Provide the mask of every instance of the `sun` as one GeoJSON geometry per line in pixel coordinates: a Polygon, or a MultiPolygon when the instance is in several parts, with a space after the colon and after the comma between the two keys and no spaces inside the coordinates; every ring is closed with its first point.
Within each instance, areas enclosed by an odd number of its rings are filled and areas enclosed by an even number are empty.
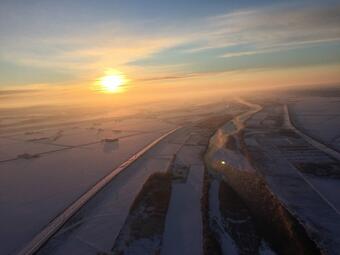
{"type": "Polygon", "coordinates": [[[117,90],[117,88],[124,84],[124,80],[122,76],[118,75],[109,75],[101,78],[100,82],[103,87],[107,90],[109,91],[113,91],[117,90]]]}
{"type": "Polygon", "coordinates": [[[101,88],[100,89],[101,91],[110,93],[119,92],[124,84],[128,81],[127,80],[123,74],[118,72],[110,72],[105,75],[97,80],[101,88]]]}

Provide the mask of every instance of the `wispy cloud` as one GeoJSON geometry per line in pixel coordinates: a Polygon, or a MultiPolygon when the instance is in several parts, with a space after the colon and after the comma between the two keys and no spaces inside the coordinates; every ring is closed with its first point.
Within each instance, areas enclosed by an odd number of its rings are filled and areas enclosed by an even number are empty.
{"type": "Polygon", "coordinates": [[[334,54],[340,47],[340,4],[334,5],[316,5],[282,4],[269,7],[243,10],[222,15],[211,17],[199,22],[189,34],[185,45],[178,45],[174,47],[165,49],[140,59],[134,60],[129,64],[144,66],[172,65],[178,62],[187,65],[182,70],[201,73],[214,71],[218,72],[238,69],[271,68],[275,67],[332,64],[340,61],[340,54],[334,54]]]}
{"type": "Polygon", "coordinates": [[[251,44],[257,47],[262,48],[277,46],[280,47],[312,43],[340,40],[340,4],[334,5],[313,5],[309,6],[303,5],[293,5],[291,4],[244,11],[213,17],[209,20],[211,31],[208,45],[209,44],[213,47],[234,44],[251,44]]]}
{"type": "MultiPolygon", "coordinates": [[[[156,19],[141,20],[137,22],[125,23],[118,20],[107,20],[95,23],[83,22],[65,28],[65,24],[40,24],[38,18],[33,19],[34,28],[31,33],[19,30],[15,31],[8,36],[4,33],[0,37],[2,44],[0,50],[0,61],[36,68],[43,68],[49,72],[68,72],[83,77],[102,71],[106,68],[119,68],[129,71],[141,81],[190,77],[194,74],[201,73],[232,71],[244,68],[252,69],[266,67],[253,58],[258,55],[272,55],[268,62],[270,66],[290,65],[292,61],[302,66],[311,59],[305,51],[299,61],[292,57],[288,62],[289,56],[295,54],[294,50],[301,49],[311,45],[326,45],[333,42],[332,50],[337,47],[333,44],[340,42],[340,4],[313,4],[307,5],[305,1],[303,4],[283,4],[266,7],[239,10],[216,16],[183,22],[183,20],[173,20],[167,24],[159,24],[156,19]],[[282,51],[287,55],[281,60],[277,54],[282,51]],[[290,55],[286,52],[291,51],[290,55]]],[[[1,30],[11,32],[9,28],[4,25],[5,20],[0,19],[2,23],[1,30]]],[[[317,60],[321,56],[314,53],[312,63],[319,64],[317,60]]],[[[340,56],[332,56],[331,62],[340,61],[340,56]]],[[[16,17],[4,17],[14,21],[16,17]]],[[[24,25],[24,20],[19,23],[24,25]]]]}

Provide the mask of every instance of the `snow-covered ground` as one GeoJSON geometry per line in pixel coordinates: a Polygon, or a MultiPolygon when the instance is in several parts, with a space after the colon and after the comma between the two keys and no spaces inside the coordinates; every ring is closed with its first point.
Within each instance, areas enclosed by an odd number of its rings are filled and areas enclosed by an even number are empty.
{"type": "Polygon", "coordinates": [[[174,127],[174,125],[165,123],[158,120],[129,119],[125,121],[81,124],[74,128],[65,128],[61,133],[59,129],[45,130],[29,133],[25,132],[0,138],[0,158],[3,162],[0,162],[0,229],[1,251],[7,254],[17,251],[33,238],[45,225],[88,189],[113,169],[126,160],[149,143],[174,127]],[[21,158],[22,155],[30,155],[34,158],[21,158]],[[20,226],[20,232],[15,226],[20,226]]]}
{"type": "Polygon", "coordinates": [[[207,158],[215,170],[226,166],[238,171],[244,171],[251,168],[245,166],[249,165],[249,154],[254,160],[251,165],[264,176],[269,188],[293,215],[302,223],[310,237],[327,253],[332,254],[339,249],[340,243],[338,239],[340,226],[339,222],[340,216],[339,211],[340,198],[335,194],[339,194],[339,163],[332,155],[328,155],[326,150],[321,149],[304,137],[295,132],[289,122],[288,115],[283,106],[274,101],[264,101],[264,108],[256,113],[255,108],[251,115],[247,116],[245,126],[234,120],[218,130],[210,142],[207,158]],[[243,138],[248,151],[247,157],[239,155],[239,160],[235,160],[235,152],[226,148],[227,140],[240,129],[244,129],[243,138]]]}
{"type": "MultiPolygon", "coordinates": [[[[340,234],[340,200],[338,195],[340,191],[339,173],[340,165],[336,158],[329,154],[310,139],[302,135],[293,128],[289,123],[289,117],[287,111],[284,111],[284,106],[268,106],[267,108],[249,120],[248,127],[245,135],[248,148],[255,153],[261,152],[261,160],[256,163],[264,176],[271,190],[283,203],[286,207],[304,226],[312,239],[328,254],[335,254],[339,250],[340,244],[338,237],[340,234]],[[267,126],[266,119],[275,119],[278,121],[276,125],[267,126]],[[275,111],[276,107],[281,107],[283,111],[275,111]],[[283,125],[279,124],[282,119],[283,125]]],[[[318,127],[322,130],[322,121],[314,127],[318,127]]],[[[316,115],[312,117],[316,120],[316,115]]],[[[308,127],[304,123],[304,127],[308,127]]]]}
{"type": "Polygon", "coordinates": [[[282,155],[278,150],[264,142],[258,140],[259,144],[270,158],[271,164],[265,169],[266,173],[265,176],[268,184],[271,189],[295,216],[304,223],[309,233],[317,238],[320,245],[331,254],[339,248],[340,244],[337,238],[340,234],[340,220],[339,208],[336,207],[339,201],[329,201],[335,199],[340,200],[333,195],[339,193],[339,179],[332,179],[316,177],[312,175],[303,174],[298,170],[286,159],[282,155]]]}
{"type": "Polygon", "coordinates": [[[163,238],[163,245],[161,251],[161,255],[184,254],[203,254],[202,233],[202,216],[200,199],[201,201],[203,179],[204,167],[202,160],[200,156],[204,151],[204,147],[200,146],[190,146],[186,145],[181,148],[177,155],[175,163],[178,163],[189,167],[189,172],[185,182],[173,182],[170,203],[166,219],[165,230],[163,238]]]}
{"type": "MultiPolygon", "coordinates": [[[[87,191],[97,182],[126,160],[166,132],[182,125],[182,127],[161,141],[112,180],[62,226],[39,252],[39,254],[85,254],[112,253],[115,242],[130,213],[131,206],[146,180],[154,173],[174,169],[171,195],[162,241],[161,254],[203,254],[203,229],[201,201],[203,186],[204,165],[202,159],[206,144],[213,131],[206,126],[212,115],[221,116],[242,113],[221,127],[210,141],[209,159],[216,164],[227,165],[240,170],[246,174],[257,171],[238,141],[235,149],[225,146],[230,136],[238,136],[240,130],[247,129],[244,141],[248,147],[259,147],[264,154],[270,158],[266,165],[266,178],[271,189],[297,218],[304,222],[310,233],[323,232],[323,245],[334,249],[338,244],[332,240],[340,228],[336,221],[340,203],[338,192],[338,179],[321,178],[317,176],[297,171],[295,160],[300,160],[300,155],[280,148],[298,142],[296,138],[290,137],[280,138],[272,134],[267,136],[267,130],[277,131],[275,116],[282,114],[282,109],[276,106],[268,112],[262,110],[261,106],[239,99],[237,104],[228,104],[224,103],[198,105],[179,112],[170,110],[162,113],[155,109],[125,118],[116,119],[104,118],[76,123],[39,128],[35,127],[24,131],[19,128],[12,132],[8,129],[0,137],[0,250],[5,254],[15,254],[48,224],[55,217],[87,191]],[[180,170],[175,172],[177,164],[180,170]]],[[[220,210],[219,191],[219,181],[215,179],[211,183],[209,198],[210,217],[215,220],[217,232],[221,227],[219,242],[224,253],[237,254],[238,248],[233,236],[227,233],[220,210]]],[[[304,140],[298,140],[299,146],[306,146],[308,153],[328,162],[329,157],[309,148],[304,140]]],[[[274,254],[262,238],[258,248],[260,254],[274,254]]],[[[139,239],[138,246],[148,245],[151,241],[139,239]]]]}
{"type": "MultiPolygon", "coordinates": [[[[20,250],[50,222],[101,179],[126,160],[166,132],[182,125],[190,125],[214,114],[229,114],[240,108],[237,104],[229,104],[220,102],[212,104],[200,104],[186,105],[184,110],[178,106],[160,110],[157,106],[141,108],[138,114],[107,115],[105,112],[97,117],[87,113],[77,117],[71,114],[54,118],[49,112],[24,116],[29,109],[11,118],[11,111],[1,111],[0,116],[4,116],[7,121],[1,121],[0,134],[0,249],[3,254],[14,254],[20,250]]],[[[99,251],[110,251],[114,242],[129,211],[130,206],[145,181],[152,173],[166,169],[175,152],[187,141],[190,146],[200,143],[201,136],[186,127],[171,137],[171,142],[164,142],[145,155],[144,159],[131,166],[113,180],[111,185],[103,190],[111,191],[99,196],[86,206],[83,218],[74,225],[70,221],[66,224],[71,230],[63,228],[46,247],[52,247],[55,252],[61,254],[78,246],[80,253],[99,251]],[[112,215],[115,221],[107,223],[106,219],[112,219],[112,215]],[[54,249],[56,244],[59,249],[54,249]]],[[[190,161],[192,156],[188,155],[190,161]]]]}
{"type": "Polygon", "coordinates": [[[291,114],[292,112],[293,118],[292,119],[297,126],[313,137],[330,146],[340,152],[340,97],[300,97],[302,98],[297,98],[296,102],[290,104],[291,114]]]}
{"type": "MultiPolygon", "coordinates": [[[[204,169],[201,158],[204,148],[203,146],[186,145],[193,133],[191,128],[182,128],[163,140],[115,178],[59,230],[49,242],[40,250],[38,254],[96,254],[100,252],[110,253],[119,234],[129,214],[129,210],[135,198],[150,175],[156,172],[164,172],[169,169],[175,154],[177,154],[175,161],[191,165],[189,175],[186,183],[173,183],[173,190],[167,216],[163,241],[162,253],[172,254],[175,247],[179,253],[186,254],[189,248],[192,252],[193,246],[198,255],[202,253],[202,221],[200,201],[201,197],[203,174],[204,169]],[[177,240],[177,248],[171,244],[177,240]],[[175,230],[176,234],[172,235],[175,230]]],[[[148,245],[148,240],[144,240],[144,244],[148,245]]]]}
{"type": "Polygon", "coordinates": [[[96,254],[99,252],[110,252],[113,246],[114,242],[126,219],[130,208],[135,198],[145,182],[152,173],[166,171],[172,159],[172,146],[168,143],[173,137],[169,137],[149,151],[140,159],[130,166],[119,175],[101,192],[85,206],[81,210],[77,215],[58,232],[38,254],[96,254]],[[168,150],[168,154],[163,152],[168,150]]]}

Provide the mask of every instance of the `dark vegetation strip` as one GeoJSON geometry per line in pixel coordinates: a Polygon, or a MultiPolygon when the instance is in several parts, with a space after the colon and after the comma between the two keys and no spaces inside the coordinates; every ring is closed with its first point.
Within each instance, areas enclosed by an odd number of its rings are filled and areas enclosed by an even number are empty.
{"type": "Polygon", "coordinates": [[[222,171],[225,177],[226,182],[235,190],[247,206],[249,209],[253,217],[258,231],[275,251],[279,254],[287,255],[294,254],[321,254],[320,251],[315,244],[308,236],[304,228],[285,208],[280,202],[271,192],[262,178],[262,177],[254,173],[244,172],[238,171],[231,168],[225,167],[222,171]]]}
{"type": "Polygon", "coordinates": [[[164,173],[156,173],[150,176],[143,186],[141,191],[134,201],[130,209],[129,215],[123,227],[116,240],[114,247],[112,248],[113,254],[124,254],[131,248],[135,251],[146,252],[149,254],[159,254],[161,246],[163,233],[164,232],[166,216],[169,204],[171,193],[171,174],[168,172],[164,173]],[[146,242],[145,238],[150,241],[150,245],[143,246],[137,241],[144,240],[141,242],[146,242]]]}
{"type": "Polygon", "coordinates": [[[222,215],[225,229],[229,234],[232,238],[237,246],[240,255],[254,255],[259,254],[259,250],[261,245],[261,237],[258,232],[256,228],[254,220],[250,212],[247,207],[239,196],[226,182],[222,180],[219,187],[219,200],[221,215],[222,215]]]}

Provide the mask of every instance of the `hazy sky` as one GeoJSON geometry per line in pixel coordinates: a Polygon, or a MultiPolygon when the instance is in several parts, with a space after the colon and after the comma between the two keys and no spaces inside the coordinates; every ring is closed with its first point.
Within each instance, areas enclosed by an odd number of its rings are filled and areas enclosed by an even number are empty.
{"type": "Polygon", "coordinates": [[[156,0],[75,0],[71,1],[29,0],[0,0],[0,88],[23,86],[31,86],[37,84],[82,84],[86,86],[105,72],[108,68],[120,70],[136,84],[142,84],[148,82],[188,82],[199,77],[211,84],[215,83],[231,85],[255,82],[271,85],[278,82],[290,84],[340,82],[340,1],[283,1],[253,0],[249,1],[207,0],[174,0],[170,1],[156,0]]]}

